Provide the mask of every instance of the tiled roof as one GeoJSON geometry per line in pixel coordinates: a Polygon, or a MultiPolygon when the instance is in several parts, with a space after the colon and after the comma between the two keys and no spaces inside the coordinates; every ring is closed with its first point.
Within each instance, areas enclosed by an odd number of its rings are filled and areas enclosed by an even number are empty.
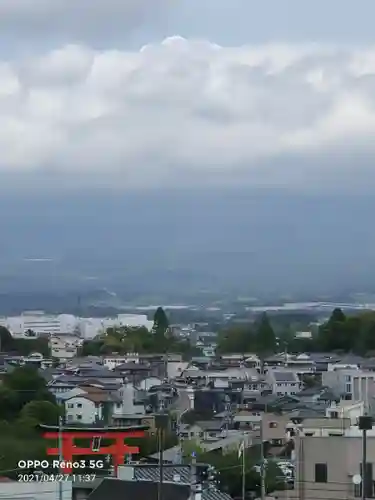
{"type": "MultiPolygon", "coordinates": [[[[190,484],[191,480],[191,475],[190,466],[184,467],[164,467],[163,471],[163,475],[164,481],[169,482],[175,482],[175,479],[178,475],[180,479],[178,482],[182,484],[190,484]]],[[[142,466],[134,468],[134,479],[138,481],[153,481],[157,482],[159,479],[159,465],[153,466],[142,466]]]]}
{"type": "Polygon", "coordinates": [[[220,420],[211,420],[207,421],[199,421],[194,424],[199,427],[204,431],[210,431],[219,430],[224,426],[224,422],[220,420]]]}
{"type": "MultiPolygon", "coordinates": [[[[141,498],[145,500],[157,500],[158,496],[158,482],[140,481],[126,481],[114,479],[104,479],[96,489],[89,495],[88,500],[133,500],[136,498],[141,498]]],[[[179,485],[168,483],[163,483],[163,500],[188,500],[190,493],[190,486],[186,485],[179,485]]]]}
{"type": "Polygon", "coordinates": [[[279,382],[295,382],[296,380],[296,375],[294,372],[290,371],[273,371],[271,373],[276,381],[279,382]]]}
{"type": "Polygon", "coordinates": [[[98,388],[87,386],[80,386],[81,389],[85,391],[85,393],[79,394],[74,395],[69,398],[66,398],[66,402],[67,401],[74,398],[82,398],[87,399],[95,403],[108,402],[122,402],[118,395],[109,392],[98,388]]]}

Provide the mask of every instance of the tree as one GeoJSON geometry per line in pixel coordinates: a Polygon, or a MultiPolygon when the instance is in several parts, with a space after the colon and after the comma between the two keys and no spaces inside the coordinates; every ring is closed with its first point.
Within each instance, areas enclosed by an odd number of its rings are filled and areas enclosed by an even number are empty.
{"type": "Polygon", "coordinates": [[[0,326],[0,353],[1,351],[6,352],[8,352],[12,350],[14,346],[14,340],[9,330],[3,326],[0,326]]]}
{"type": "Polygon", "coordinates": [[[60,417],[62,413],[60,408],[55,404],[48,401],[29,401],[22,409],[20,414],[21,418],[30,418],[35,420],[36,422],[48,425],[57,425],[60,417]]]}
{"type": "Polygon", "coordinates": [[[189,463],[190,463],[193,456],[201,456],[204,452],[203,448],[200,445],[198,440],[194,439],[190,439],[186,440],[186,438],[182,443],[182,457],[184,462],[189,463]]]}
{"type": "Polygon", "coordinates": [[[161,331],[162,331],[164,335],[169,327],[169,324],[168,319],[164,310],[162,307],[158,307],[154,315],[154,328],[156,332],[161,331]]]}
{"type": "Polygon", "coordinates": [[[276,337],[274,331],[270,322],[267,314],[265,312],[261,317],[257,327],[256,334],[256,343],[258,352],[262,354],[266,354],[270,353],[275,352],[276,346],[276,337]]]}
{"type": "MultiPolygon", "coordinates": [[[[231,497],[240,497],[242,488],[242,471],[241,460],[238,455],[238,451],[225,454],[207,452],[198,454],[198,462],[210,464],[219,475],[220,479],[220,488],[228,493],[231,497]]],[[[260,450],[258,446],[254,446],[245,449],[246,478],[245,483],[247,492],[251,492],[260,493],[260,475],[255,466],[259,464],[260,458],[260,450]]],[[[271,464],[266,470],[265,484],[267,493],[274,491],[278,487],[277,478],[277,469],[271,464]]]]}
{"type": "Polygon", "coordinates": [[[166,352],[170,346],[172,342],[172,338],[169,334],[169,324],[168,319],[164,310],[162,307],[158,307],[154,315],[154,319],[153,330],[155,336],[155,340],[157,345],[160,352],[166,352]]]}
{"type": "Polygon", "coordinates": [[[252,352],[257,348],[255,343],[256,339],[253,329],[252,325],[247,324],[245,325],[237,326],[233,326],[224,330],[219,332],[218,339],[218,344],[217,351],[222,354],[227,353],[239,353],[252,352]]]}
{"type": "Polygon", "coordinates": [[[15,417],[19,408],[17,396],[17,393],[13,391],[4,385],[0,385],[0,420],[13,420],[15,417]]]}
{"type": "Polygon", "coordinates": [[[3,378],[3,386],[15,394],[16,400],[16,408],[19,412],[28,402],[35,400],[55,402],[55,397],[47,390],[45,379],[39,375],[38,371],[34,367],[26,365],[22,367],[18,367],[11,372],[6,374],[3,378]]]}
{"type": "Polygon", "coordinates": [[[333,311],[328,321],[319,328],[318,337],[318,346],[324,351],[345,350],[349,349],[352,343],[352,339],[348,338],[348,332],[347,328],[346,317],[341,309],[337,308],[333,310],[333,311]]]}

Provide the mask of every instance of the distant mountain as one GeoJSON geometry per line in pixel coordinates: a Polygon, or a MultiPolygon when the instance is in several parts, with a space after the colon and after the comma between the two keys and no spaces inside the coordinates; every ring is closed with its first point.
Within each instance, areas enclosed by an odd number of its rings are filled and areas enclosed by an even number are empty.
{"type": "Polygon", "coordinates": [[[102,192],[61,193],[55,196],[3,194],[0,199],[0,292],[89,290],[114,289],[128,296],[145,293],[163,293],[178,297],[205,291],[262,294],[330,293],[343,289],[371,289],[375,276],[375,233],[372,228],[372,215],[375,211],[375,199],[370,196],[292,194],[286,191],[258,190],[212,190],[130,193],[102,192]]]}

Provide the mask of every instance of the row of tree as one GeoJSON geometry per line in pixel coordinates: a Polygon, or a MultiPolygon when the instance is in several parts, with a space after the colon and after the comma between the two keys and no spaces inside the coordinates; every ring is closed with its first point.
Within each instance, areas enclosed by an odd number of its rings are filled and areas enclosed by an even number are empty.
{"type": "Polygon", "coordinates": [[[263,314],[258,320],[253,323],[245,324],[231,327],[223,330],[219,333],[218,344],[218,353],[235,353],[256,352],[262,354],[271,353],[276,351],[278,347],[278,339],[269,318],[267,314],[263,314]]]}
{"type": "Polygon", "coordinates": [[[97,355],[110,354],[114,352],[121,354],[132,352],[143,353],[162,353],[173,352],[183,354],[186,358],[190,358],[193,354],[199,354],[200,351],[193,348],[188,340],[176,338],[172,333],[167,316],[163,308],[159,307],[155,313],[153,327],[151,331],[144,327],[115,327],[107,329],[105,333],[90,341],[86,341],[82,346],[81,355],[85,356],[90,355],[97,355]]]}
{"type": "Polygon", "coordinates": [[[32,338],[32,337],[21,339],[17,339],[12,336],[8,329],[3,326],[0,326],[0,352],[13,353],[22,356],[27,356],[33,352],[37,352],[42,354],[47,357],[51,355],[51,351],[49,345],[48,338],[44,337],[38,337],[32,338]]]}
{"type": "Polygon", "coordinates": [[[292,328],[285,328],[279,332],[277,328],[277,317],[270,319],[267,314],[263,314],[257,321],[239,326],[233,326],[222,331],[219,335],[218,349],[220,353],[249,352],[255,352],[261,355],[271,354],[287,348],[289,352],[332,352],[337,351],[371,355],[375,355],[375,311],[368,311],[354,315],[345,315],[341,309],[335,308],[327,321],[321,324],[317,329],[312,331],[311,338],[298,339],[292,328]]]}

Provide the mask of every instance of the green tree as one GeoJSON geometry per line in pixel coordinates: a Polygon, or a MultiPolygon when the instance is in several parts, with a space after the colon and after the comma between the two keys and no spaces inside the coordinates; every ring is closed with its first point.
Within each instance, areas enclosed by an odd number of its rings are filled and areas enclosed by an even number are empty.
{"type": "Polygon", "coordinates": [[[256,343],[258,352],[262,354],[266,354],[275,352],[276,348],[276,337],[272,326],[267,314],[263,313],[258,323],[256,331],[256,343]]]}
{"type": "Polygon", "coordinates": [[[17,397],[17,393],[12,390],[4,385],[0,385],[0,420],[13,420],[16,416],[19,409],[19,405],[17,397]]]}
{"type": "MultiPolygon", "coordinates": [[[[202,463],[208,463],[219,473],[220,483],[220,488],[233,497],[240,497],[242,489],[242,461],[237,452],[232,452],[225,454],[208,452],[206,453],[198,454],[198,460],[202,463]]],[[[259,447],[255,446],[245,449],[245,471],[246,475],[245,484],[247,492],[260,493],[260,476],[255,467],[260,462],[260,452],[259,447]]],[[[278,487],[277,474],[277,469],[271,465],[266,470],[265,484],[267,493],[274,491],[278,487]]]]}
{"type": "Polygon", "coordinates": [[[9,330],[3,326],[0,326],[0,353],[1,351],[6,352],[8,352],[12,350],[14,346],[14,340],[9,330]]]}
{"type": "Polygon", "coordinates": [[[348,337],[348,332],[346,328],[347,324],[345,315],[341,309],[337,308],[333,310],[333,311],[328,321],[319,328],[318,337],[318,346],[324,351],[347,350],[351,347],[352,341],[348,337]]]}
{"type": "Polygon", "coordinates": [[[62,414],[62,410],[59,406],[48,401],[31,401],[22,408],[20,416],[22,418],[30,418],[35,420],[36,422],[48,425],[58,425],[59,418],[62,414]]]}
{"type": "Polygon", "coordinates": [[[227,353],[242,353],[251,352],[256,349],[256,337],[251,324],[245,324],[247,325],[233,326],[219,332],[217,351],[222,354],[227,353]]]}
{"type": "Polygon", "coordinates": [[[193,456],[200,456],[204,454],[204,451],[200,444],[198,440],[194,439],[190,439],[186,440],[186,438],[182,443],[182,457],[184,462],[186,463],[190,463],[193,456]]]}
{"type": "Polygon", "coordinates": [[[170,335],[169,328],[169,322],[166,313],[162,307],[158,307],[154,315],[153,332],[155,336],[155,341],[159,352],[166,352],[172,343],[172,339],[170,335]]]}
{"type": "Polygon", "coordinates": [[[38,371],[33,367],[27,365],[22,367],[18,367],[11,372],[6,374],[3,378],[3,386],[13,392],[16,396],[16,405],[19,412],[28,402],[35,400],[55,402],[55,397],[47,390],[45,379],[39,375],[38,371]]]}

